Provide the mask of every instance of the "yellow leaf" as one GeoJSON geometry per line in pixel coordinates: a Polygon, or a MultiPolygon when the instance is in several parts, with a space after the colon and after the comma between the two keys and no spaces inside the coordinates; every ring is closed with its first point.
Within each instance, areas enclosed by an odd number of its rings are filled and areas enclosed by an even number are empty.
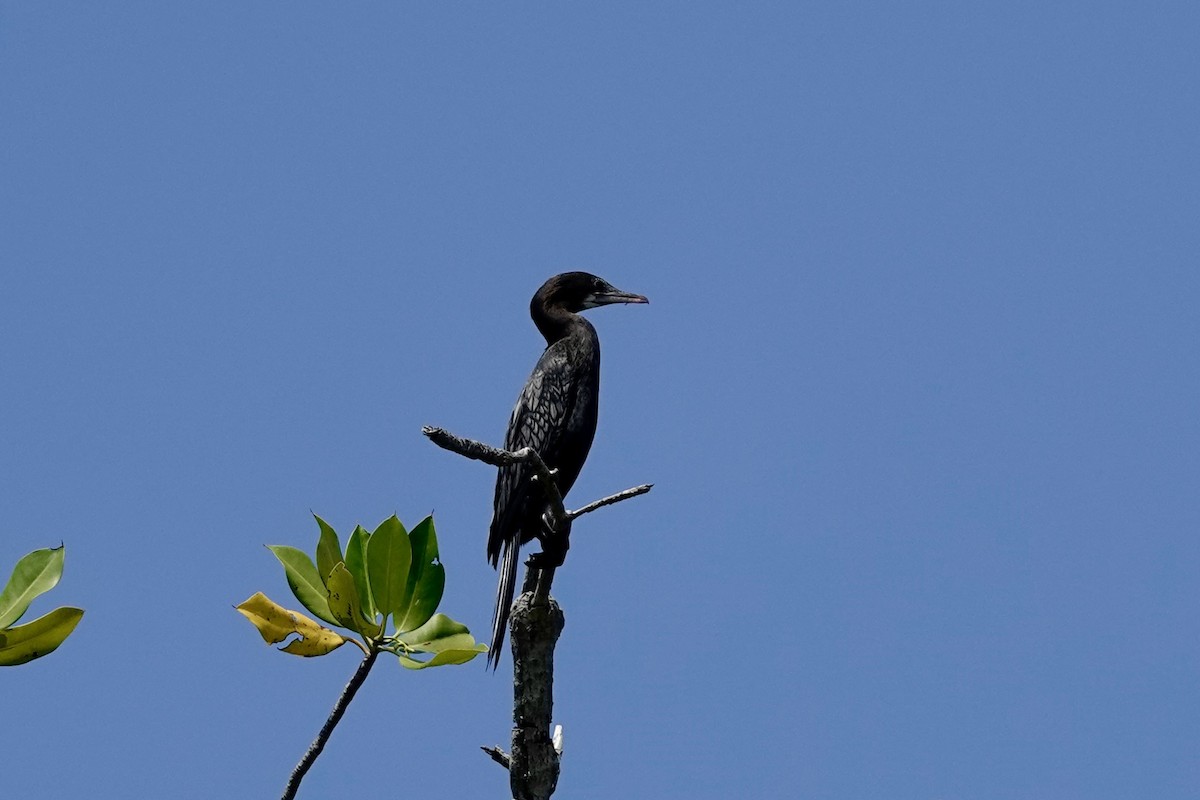
{"type": "Polygon", "coordinates": [[[83,615],[83,610],[70,607],[61,607],[29,623],[0,631],[0,666],[8,666],[19,665],[53,652],[74,629],[83,615]]]}
{"type": "Polygon", "coordinates": [[[379,623],[371,621],[365,616],[354,578],[343,563],[339,563],[332,570],[328,578],[328,593],[329,605],[332,615],[339,623],[368,637],[378,637],[382,632],[382,627],[379,623]]]}
{"type": "Polygon", "coordinates": [[[336,649],[347,641],[344,637],[297,612],[281,607],[259,592],[236,607],[258,630],[263,639],[269,644],[277,644],[294,635],[299,637],[281,648],[284,652],[307,657],[324,655],[336,649]]]}

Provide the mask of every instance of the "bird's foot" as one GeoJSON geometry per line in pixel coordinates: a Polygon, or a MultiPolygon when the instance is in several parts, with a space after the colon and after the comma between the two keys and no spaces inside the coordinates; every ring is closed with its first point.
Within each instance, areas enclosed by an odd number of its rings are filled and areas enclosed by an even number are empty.
{"type": "Polygon", "coordinates": [[[528,566],[540,570],[556,568],[562,565],[565,561],[566,551],[555,548],[531,554],[527,562],[528,566]]]}

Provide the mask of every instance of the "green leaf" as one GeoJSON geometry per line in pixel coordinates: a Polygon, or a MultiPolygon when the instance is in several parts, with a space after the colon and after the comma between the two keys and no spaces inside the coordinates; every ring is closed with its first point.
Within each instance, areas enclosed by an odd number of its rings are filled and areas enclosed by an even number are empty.
{"type": "Polygon", "coordinates": [[[398,656],[400,664],[408,669],[416,670],[431,667],[466,663],[481,653],[487,651],[487,646],[481,643],[471,650],[451,649],[440,652],[428,661],[422,661],[403,655],[398,656]]]}
{"type": "Polygon", "coordinates": [[[401,642],[410,650],[433,653],[437,653],[451,649],[474,650],[477,646],[467,627],[443,614],[435,614],[429,621],[417,629],[394,637],[396,641],[401,642]]]}
{"type": "Polygon", "coordinates": [[[445,568],[438,560],[438,545],[432,515],[420,522],[409,534],[412,551],[412,561],[405,592],[395,619],[395,631],[400,632],[410,631],[425,624],[432,616],[440,603],[445,585],[445,568]]]}
{"type": "Polygon", "coordinates": [[[393,515],[381,523],[371,536],[367,550],[367,563],[371,593],[377,609],[385,616],[396,613],[405,594],[412,554],[408,535],[397,517],[393,515]]]}
{"type": "Polygon", "coordinates": [[[338,623],[371,638],[378,637],[382,631],[382,625],[367,618],[364,613],[354,578],[344,564],[338,564],[330,571],[328,604],[338,623]]]}
{"type": "Polygon", "coordinates": [[[0,594],[0,629],[6,628],[16,622],[25,612],[33,599],[55,586],[61,577],[65,555],[65,548],[61,545],[56,548],[41,549],[31,552],[19,560],[8,582],[0,594]]]}
{"type": "Polygon", "coordinates": [[[0,666],[12,666],[22,664],[53,652],[75,628],[85,611],[70,607],[60,607],[27,624],[8,629],[0,633],[0,666]]]}
{"type": "Polygon", "coordinates": [[[257,629],[266,643],[277,644],[294,635],[299,636],[281,649],[285,652],[299,656],[310,657],[324,655],[338,648],[347,641],[344,637],[297,612],[281,607],[259,592],[236,607],[257,629]]]}
{"type": "Polygon", "coordinates": [[[344,561],[337,532],[321,518],[314,514],[320,529],[319,539],[316,550],[316,565],[319,576],[323,582],[327,582],[329,574],[337,563],[344,561]]]}
{"type": "Polygon", "coordinates": [[[407,648],[409,652],[433,653],[433,658],[423,662],[402,652],[397,653],[401,665],[409,669],[422,669],[426,667],[465,663],[488,649],[485,644],[476,643],[466,627],[443,614],[437,614],[417,630],[395,637],[396,642],[403,644],[395,649],[400,650],[407,648]]]}
{"type": "Polygon", "coordinates": [[[372,535],[360,526],[356,526],[347,544],[345,566],[353,577],[360,601],[367,616],[374,618],[378,615],[378,608],[372,596],[368,579],[367,560],[368,543],[372,535]]]}
{"type": "Polygon", "coordinates": [[[328,597],[324,583],[319,576],[317,569],[307,554],[297,548],[284,545],[267,545],[284,567],[289,586],[298,600],[312,613],[321,619],[332,624],[339,624],[338,619],[332,614],[328,597]]]}

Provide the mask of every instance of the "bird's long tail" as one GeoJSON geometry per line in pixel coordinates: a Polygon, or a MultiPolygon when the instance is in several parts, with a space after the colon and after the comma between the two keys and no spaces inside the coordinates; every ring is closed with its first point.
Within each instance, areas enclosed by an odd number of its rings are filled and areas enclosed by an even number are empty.
{"type": "Polygon", "coordinates": [[[519,553],[519,545],[512,538],[503,542],[503,551],[499,566],[499,577],[493,617],[491,643],[488,655],[488,666],[495,670],[498,665],[504,641],[515,590],[515,582],[519,553]]]}

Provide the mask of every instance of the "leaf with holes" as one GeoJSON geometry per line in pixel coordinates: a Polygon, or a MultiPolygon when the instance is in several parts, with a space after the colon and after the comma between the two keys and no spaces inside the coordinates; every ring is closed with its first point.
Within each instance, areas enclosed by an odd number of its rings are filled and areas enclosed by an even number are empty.
{"type": "Polygon", "coordinates": [[[343,564],[337,564],[330,574],[328,602],[333,615],[341,625],[371,638],[378,637],[382,632],[382,625],[366,617],[363,610],[360,597],[353,577],[343,564]]]}
{"type": "Polygon", "coordinates": [[[298,637],[280,649],[291,654],[307,657],[321,656],[333,651],[345,643],[346,639],[336,632],[324,627],[298,612],[289,610],[275,603],[259,591],[235,608],[257,628],[266,643],[277,644],[294,636],[298,637]]]}

